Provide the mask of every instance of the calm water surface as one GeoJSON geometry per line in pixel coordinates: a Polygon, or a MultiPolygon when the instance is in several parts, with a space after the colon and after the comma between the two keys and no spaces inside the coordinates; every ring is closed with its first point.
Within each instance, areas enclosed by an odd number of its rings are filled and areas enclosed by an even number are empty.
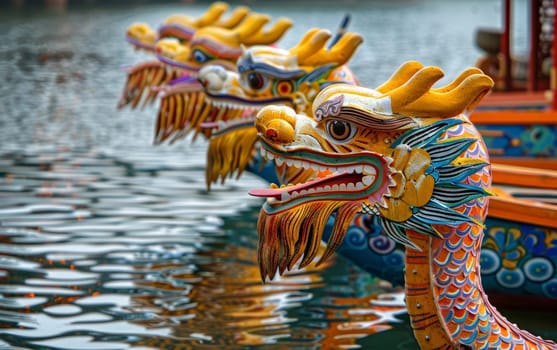
{"type": "MultiPolygon", "coordinates": [[[[153,147],[151,141],[156,106],[137,111],[117,111],[115,107],[126,76],[121,67],[146,60],[148,56],[133,51],[124,41],[125,27],[137,20],[156,25],[169,15],[182,12],[198,16],[208,4],[70,8],[67,12],[37,10],[13,11],[2,7],[0,17],[0,159],[0,349],[112,349],[263,348],[274,349],[383,348],[416,349],[400,291],[336,257],[323,266],[293,273],[271,284],[261,285],[256,262],[256,220],[261,201],[246,194],[248,189],[264,184],[248,175],[206,193],[204,184],[205,140],[153,147]]],[[[371,87],[382,82],[405,60],[414,59],[444,68],[449,79],[473,63],[479,54],[472,41],[477,26],[500,26],[499,0],[450,2],[429,0],[425,1],[379,1],[315,2],[256,2],[250,5],[258,11],[292,18],[297,24],[280,43],[285,47],[293,46],[306,30],[317,25],[334,30],[344,13],[352,13],[351,29],[363,33],[365,40],[351,64],[361,82],[371,87]]]]}

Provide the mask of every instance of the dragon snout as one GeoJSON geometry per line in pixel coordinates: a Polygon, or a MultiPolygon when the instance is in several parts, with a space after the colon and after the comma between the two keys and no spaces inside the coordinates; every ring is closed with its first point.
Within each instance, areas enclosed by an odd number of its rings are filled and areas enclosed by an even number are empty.
{"type": "Polygon", "coordinates": [[[203,67],[199,72],[198,77],[199,81],[206,90],[211,91],[219,91],[223,89],[227,78],[227,72],[222,66],[216,65],[211,65],[203,67]]]}
{"type": "Polygon", "coordinates": [[[295,134],[296,116],[295,111],[288,107],[271,105],[263,108],[257,115],[255,121],[255,125],[261,137],[273,143],[284,144],[288,144],[294,142],[295,134]]]}

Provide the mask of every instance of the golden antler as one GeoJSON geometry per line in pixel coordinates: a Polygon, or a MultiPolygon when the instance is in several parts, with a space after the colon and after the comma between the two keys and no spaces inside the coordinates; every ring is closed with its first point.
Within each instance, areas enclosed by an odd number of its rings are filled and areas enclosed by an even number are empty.
{"type": "Polygon", "coordinates": [[[402,85],[408,81],[416,72],[423,68],[423,66],[420,62],[416,61],[407,61],[400,66],[391,76],[387,81],[375,89],[377,91],[384,94],[402,85]]]}
{"type": "Polygon", "coordinates": [[[227,19],[223,19],[219,20],[216,24],[216,26],[229,29],[233,28],[239,25],[244,19],[248,14],[250,11],[249,7],[244,6],[240,6],[234,9],[234,10],[227,19]]]}
{"type": "Polygon", "coordinates": [[[434,89],[434,91],[439,92],[446,92],[452,90],[462,83],[466,78],[474,74],[483,74],[482,70],[476,67],[470,67],[459,74],[456,79],[455,79],[450,83],[442,87],[434,89]]]}
{"type": "Polygon", "coordinates": [[[428,92],[435,83],[444,76],[444,72],[440,68],[432,66],[421,68],[418,72],[417,72],[404,84],[386,93],[386,95],[391,97],[391,107],[393,111],[399,110],[413,102],[428,92]]]}
{"type": "Polygon", "coordinates": [[[237,35],[239,42],[244,42],[245,40],[249,40],[249,37],[258,33],[261,29],[270,19],[270,17],[266,15],[255,13],[250,13],[238,26],[233,29],[234,34],[237,35]]]}
{"type": "Polygon", "coordinates": [[[327,30],[317,28],[313,28],[308,31],[300,41],[292,48],[288,51],[292,54],[290,55],[296,56],[299,62],[304,59],[310,56],[318,50],[322,48],[331,36],[331,33],[327,30]]]}
{"type": "Polygon", "coordinates": [[[439,67],[425,67],[421,69],[404,84],[386,93],[383,97],[390,97],[392,112],[399,114],[410,116],[431,117],[451,117],[459,114],[466,110],[474,107],[479,99],[493,87],[493,80],[486,75],[473,69],[465,71],[453,82],[444,87],[437,89],[431,89],[432,85],[445,75],[439,67]]]}
{"type": "Polygon", "coordinates": [[[293,23],[290,19],[284,18],[279,18],[275,23],[272,28],[265,31],[261,28],[259,32],[250,36],[245,38],[243,41],[244,44],[249,46],[254,45],[269,45],[279,40],[290,27],[292,27],[293,23]]]}
{"type": "Polygon", "coordinates": [[[326,43],[332,34],[329,31],[323,30],[312,31],[310,36],[306,35],[297,46],[290,50],[290,53],[297,54],[298,62],[299,66],[315,66],[333,63],[336,65],[341,65],[347,62],[353,54],[355,50],[363,41],[362,36],[356,33],[350,32],[345,33],[337,43],[331,48],[326,48],[326,43]]]}
{"type": "Polygon", "coordinates": [[[199,28],[207,26],[213,24],[218,21],[220,17],[228,8],[228,4],[221,2],[216,2],[207,9],[206,13],[197,18],[186,15],[181,14],[169,16],[162,24],[177,24],[185,27],[194,28],[199,28]]]}

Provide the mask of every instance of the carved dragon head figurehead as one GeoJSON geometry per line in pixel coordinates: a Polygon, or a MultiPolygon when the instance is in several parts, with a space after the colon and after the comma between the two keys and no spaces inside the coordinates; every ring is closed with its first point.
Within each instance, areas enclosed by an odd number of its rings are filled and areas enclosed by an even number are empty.
{"type": "Polygon", "coordinates": [[[136,48],[154,52],[156,41],[160,39],[170,37],[178,39],[183,43],[188,43],[196,31],[201,28],[207,26],[216,26],[226,28],[231,28],[237,25],[249,12],[249,8],[242,6],[236,8],[227,19],[220,19],[223,14],[228,10],[229,6],[226,2],[215,2],[208,8],[206,12],[197,18],[188,15],[180,14],[170,16],[159,26],[158,31],[151,28],[148,24],[140,22],[133,23],[127,28],[126,35],[126,41],[136,48]]]}
{"type": "MultiPolygon", "coordinates": [[[[327,46],[331,33],[327,30],[315,28],[308,31],[297,45],[288,50],[267,46],[255,46],[245,50],[237,63],[238,71],[228,71],[218,66],[206,66],[200,71],[199,78],[211,103],[221,108],[240,111],[243,118],[235,119],[228,115],[218,123],[204,124],[218,127],[211,138],[208,151],[207,178],[207,186],[218,180],[224,181],[227,176],[240,175],[252,160],[257,139],[257,132],[253,126],[253,119],[258,110],[269,104],[277,104],[290,106],[300,113],[309,114],[312,101],[320,90],[329,84],[341,82],[355,84],[356,80],[346,65],[363,39],[359,34],[350,32],[344,33],[340,39],[327,46]]],[[[280,182],[286,183],[296,180],[303,172],[280,164],[277,168],[280,182]]]]}
{"type": "Polygon", "coordinates": [[[271,28],[265,31],[264,27],[270,20],[269,15],[250,13],[236,26],[232,28],[225,28],[217,26],[207,26],[196,30],[189,42],[184,45],[174,38],[163,39],[157,42],[156,47],[159,59],[172,66],[184,69],[191,73],[197,73],[201,67],[209,63],[224,64],[228,67],[235,68],[235,62],[242,53],[242,46],[267,45],[276,42],[292,25],[292,21],[285,18],[279,18],[271,28]]]}
{"type": "Polygon", "coordinates": [[[298,261],[303,268],[318,255],[318,249],[327,218],[333,216],[334,224],[325,250],[319,261],[327,259],[343,241],[348,226],[356,214],[363,213],[377,217],[382,230],[393,240],[405,245],[405,300],[415,338],[422,349],[490,348],[507,349],[517,348],[556,349],[556,343],[536,336],[510,322],[492,306],[483,290],[480,274],[480,255],[491,184],[491,171],[485,145],[479,133],[466,116],[493,86],[493,80],[476,68],[468,69],[446,86],[439,88],[432,87],[444,74],[438,67],[424,67],[416,61],[405,63],[385,84],[374,90],[343,84],[332,85],[324,89],[313,102],[312,119],[285,106],[267,106],[257,114],[256,123],[264,151],[271,158],[298,167],[329,171],[328,175],[322,172],[315,179],[298,184],[251,191],[252,195],[267,197],[258,219],[259,246],[258,253],[261,277],[266,279],[293,268],[298,261]]]}
{"type": "MultiPolygon", "coordinates": [[[[173,141],[183,137],[193,130],[195,137],[201,130],[200,125],[202,121],[219,119],[227,111],[215,109],[213,105],[207,103],[202,87],[197,80],[190,78],[197,76],[197,72],[205,65],[212,64],[229,69],[235,69],[235,62],[242,52],[242,46],[269,45],[279,39],[293,23],[289,20],[284,18],[278,19],[272,27],[267,30],[263,28],[270,19],[267,15],[252,13],[233,29],[226,29],[218,27],[206,27],[197,31],[188,45],[183,45],[173,39],[165,39],[156,44],[160,59],[166,64],[180,69],[189,76],[185,79],[177,79],[161,89],[161,105],[157,119],[157,127],[155,139],[156,144],[162,142],[173,136],[173,141]]],[[[204,134],[209,135],[211,130],[206,130],[204,134]]],[[[237,117],[238,111],[232,111],[237,117]]]]}
{"type": "Polygon", "coordinates": [[[268,16],[250,13],[248,7],[237,7],[227,20],[219,20],[222,13],[229,7],[226,3],[214,3],[203,16],[196,18],[181,15],[173,16],[166,20],[160,28],[157,34],[145,24],[134,24],[128,30],[128,41],[130,41],[130,33],[135,33],[133,42],[138,44],[140,36],[143,43],[149,41],[148,45],[141,46],[156,53],[158,59],[136,65],[128,70],[128,78],[118,106],[122,107],[128,105],[135,108],[143,98],[144,105],[154,101],[158,93],[158,87],[166,85],[181,75],[196,75],[199,67],[210,62],[222,64],[231,67],[241,52],[240,45],[250,43],[265,43],[277,41],[293,23],[287,19],[279,19],[273,27],[266,31],[262,28],[269,20],[268,16]]]}
{"type": "Polygon", "coordinates": [[[439,88],[431,88],[444,74],[438,67],[424,67],[416,61],[406,62],[385,84],[374,90],[343,84],[332,85],[321,91],[314,101],[311,118],[284,106],[267,106],[259,112],[255,122],[265,156],[293,166],[321,171],[328,170],[330,174],[300,184],[250,191],[252,195],[268,198],[260,214],[258,229],[260,236],[259,257],[262,277],[267,278],[291,268],[302,258],[301,267],[309,264],[315,257],[325,223],[330,215],[335,214],[335,225],[322,260],[330,256],[342,241],[347,226],[355,214],[362,212],[379,216],[385,232],[396,241],[411,247],[416,247],[406,234],[407,229],[426,234],[441,236],[438,225],[482,221],[483,213],[464,214],[461,209],[464,203],[487,194],[485,187],[490,181],[485,147],[478,134],[465,115],[493,85],[492,80],[477,69],[468,69],[449,85],[439,88]]]}

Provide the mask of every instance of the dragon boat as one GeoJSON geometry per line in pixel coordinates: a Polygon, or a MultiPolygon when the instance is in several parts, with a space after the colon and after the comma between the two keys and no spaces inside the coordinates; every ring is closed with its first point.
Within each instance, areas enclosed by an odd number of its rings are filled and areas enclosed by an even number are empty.
{"type": "MultiPolygon", "coordinates": [[[[180,36],[161,31],[151,46],[156,59],[138,64],[127,70],[127,77],[121,97],[118,103],[119,108],[129,106],[133,109],[140,105],[145,105],[153,103],[161,91],[175,90],[174,86],[185,80],[195,80],[197,72],[204,64],[214,63],[231,67],[240,54],[242,45],[249,46],[260,44],[270,44],[276,42],[292,25],[292,21],[285,18],[279,18],[271,28],[265,30],[264,26],[271,20],[269,16],[250,12],[244,7],[237,8],[226,22],[214,22],[227,7],[227,4],[217,3],[210,7],[207,13],[195,21],[182,21],[182,32],[189,34],[180,36]],[[208,17],[214,19],[209,22],[208,17]]],[[[134,24],[128,30],[128,38],[130,32],[139,33],[136,37],[147,31],[139,24],[134,24]]],[[[168,114],[164,109],[170,106],[163,103],[163,109],[158,113],[164,116],[168,114]]],[[[162,102],[168,101],[163,98],[162,102]]],[[[136,43],[139,39],[132,42],[136,43]]]]}
{"type": "MultiPolygon", "coordinates": [[[[523,14],[530,17],[513,16],[513,0],[503,0],[503,29],[479,28],[476,34],[476,43],[485,53],[475,64],[495,80],[494,91],[483,99],[470,118],[480,131],[488,147],[493,163],[536,168],[557,170],[557,98],[554,81],[557,64],[552,54],[557,48],[557,42],[554,34],[557,6],[555,1],[532,0],[527,3],[529,7],[523,14]],[[512,35],[515,24],[512,19],[517,20],[523,19],[527,26],[529,49],[525,58],[513,53],[512,35]]],[[[496,173],[498,168],[494,168],[494,180],[506,175],[496,173]]]]}
{"type": "MultiPolygon", "coordinates": [[[[141,22],[132,23],[126,30],[126,41],[135,49],[150,52],[154,54],[157,50],[156,45],[159,40],[172,38],[185,45],[189,42],[197,30],[210,25],[229,29],[238,26],[250,12],[246,6],[237,7],[226,21],[220,17],[228,10],[229,5],[223,2],[214,2],[205,13],[196,18],[188,15],[180,14],[170,16],[161,24],[158,30],[151,28],[148,24],[141,22]]],[[[129,106],[133,109],[139,105],[143,99],[143,106],[156,100],[157,93],[149,88],[166,84],[180,76],[181,71],[172,67],[167,67],[157,59],[137,64],[127,70],[127,77],[124,89],[118,104],[118,108],[129,106]]]]}
{"type": "MultiPolygon", "coordinates": [[[[352,33],[333,38],[329,31],[314,29],[306,34],[299,43],[289,50],[257,45],[244,50],[238,61],[237,72],[209,65],[199,70],[198,80],[185,79],[176,84],[178,88],[166,91],[164,97],[171,109],[167,114],[158,116],[157,137],[159,143],[171,137],[177,139],[193,129],[213,130],[209,143],[206,175],[208,188],[217,181],[224,182],[228,177],[240,176],[246,169],[272,183],[286,183],[297,182],[314,175],[312,171],[296,169],[288,164],[265,161],[260,153],[253,118],[257,111],[267,104],[284,104],[301,113],[311,114],[311,103],[319,91],[330,84],[341,82],[358,83],[345,64],[362,40],[360,36],[352,33]]],[[[557,215],[557,209],[554,205],[526,200],[531,199],[554,200],[557,189],[557,174],[547,170],[543,175],[533,170],[493,164],[492,169],[500,189],[494,189],[499,195],[491,200],[489,214],[486,219],[487,233],[484,240],[481,259],[484,288],[497,297],[497,302],[512,303],[512,296],[517,294],[538,304],[557,300],[557,280],[555,274],[557,228],[553,220],[557,215]],[[518,183],[526,184],[528,188],[506,187],[518,183]]],[[[403,265],[404,247],[386,238],[375,216],[357,215],[349,227],[346,237],[338,252],[366,270],[397,285],[403,283],[403,265]]],[[[324,240],[330,236],[333,218],[324,230],[324,240]]],[[[170,41],[168,52],[176,52],[174,44],[170,41]]],[[[461,82],[458,78],[448,88],[456,86],[461,82]]]]}
{"type": "MultiPolygon", "coordinates": [[[[325,251],[317,262],[326,261],[347,238],[347,232],[352,222],[363,213],[376,219],[381,230],[393,241],[406,247],[403,255],[406,302],[415,338],[422,349],[490,348],[505,349],[556,349],[556,343],[533,335],[510,322],[493,307],[483,289],[480,271],[480,257],[491,190],[491,173],[488,152],[480,134],[466,114],[493,86],[492,78],[474,69],[463,72],[459,84],[443,89],[432,89],[433,84],[443,76],[442,69],[412,64],[403,65],[388,82],[373,90],[352,85],[334,84],[321,91],[313,101],[311,116],[299,113],[287,106],[266,106],[257,115],[255,122],[264,156],[313,170],[316,176],[299,184],[251,190],[249,194],[266,198],[258,219],[259,246],[258,251],[261,276],[264,281],[290,270],[309,265],[316,259],[323,232],[332,215],[334,221],[325,251]]],[[[548,265],[530,262],[526,277],[531,278],[548,265]]],[[[544,278],[553,278],[553,272],[544,278]]]]}
{"type": "MultiPolygon", "coordinates": [[[[489,202],[490,210],[486,220],[486,234],[484,238],[481,260],[484,288],[494,295],[500,305],[512,305],[512,295],[520,295],[538,305],[557,307],[557,276],[555,268],[557,264],[557,224],[554,219],[557,215],[557,172],[547,170],[542,173],[533,169],[496,164],[491,167],[498,180],[493,192],[497,195],[489,202]]],[[[228,109],[239,108],[246,110],[245,117],[211,124],[216,128],[209,142],[206,171],[207,187],[218,181],[222,182],[231,177],[237,177],[247,170],[272,183],[294,183],[308,177],[311,169],[293,170],[293,162],[269,161],[263,160],[257,140],[257,132],[251,116],[268,103],[288,105],[299,112],[309,113],[306,108],[319,88],[301,96],[297,90],[294,99],[281,99],[277,92],[278,83],[285,84],[284,77],[300,67],[291,63],[286,67],[283,51],[280,59],[271,55],[273,50],[258,48],[247,51],[238,61],[240,73],[226,72],[221,68],[208,66],[199,73],[211,104],[226,105],[228,109]]],[[[403,265],[404,247],[388,239],[384,234],[376,216],[358,215],[348,228],[346,239],[337,251],[357,265],[373,274],[398,285],[403,283],[403,265]]],[[[446,87],[440,88],[440,91],[458,87],[467,74],[480,74],[479,69],[470,69],[446,87]]],[[[401,69],[412,71],[423,66],[417,62],[409,62],[401,69]]],[[[328,239],[333,218],[325,228],[324,239],[328,239]]],[[[322,81],[321,87],[333,84],[341,80],[322,81]]],[[[297,86],[294,77],[288,86],[297,86]]],[[[467,113],[474,109],[471,105],[467,113]]]]}

